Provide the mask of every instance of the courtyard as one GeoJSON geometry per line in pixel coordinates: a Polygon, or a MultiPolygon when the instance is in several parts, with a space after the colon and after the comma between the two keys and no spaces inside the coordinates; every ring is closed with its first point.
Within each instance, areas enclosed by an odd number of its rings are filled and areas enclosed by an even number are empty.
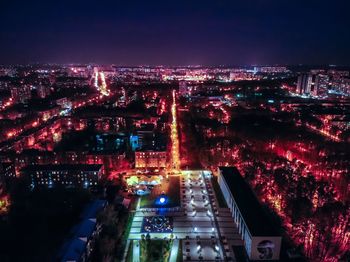
{"type": "Polygon", "coordinates": [[[140,204],[140,208],[170,208],[179,207],[181,203],[180,202],[180,181],[178,176],[171,176],[168,178],[163,179],[159,185],[155,185],[150,191],[150,194],[141,196],[140,204]],[[163,203],[162,195],[165,201],[163,203]],[[160,199],[162,201],[156,201],[160,199]]]}

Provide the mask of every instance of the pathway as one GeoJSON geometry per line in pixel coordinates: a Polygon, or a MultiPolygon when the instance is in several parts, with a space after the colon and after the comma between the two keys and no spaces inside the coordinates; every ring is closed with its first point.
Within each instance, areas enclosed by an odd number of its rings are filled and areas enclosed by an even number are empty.
{"type": "Polygon", "coordinates": [[[133,262],[140,262],[140,245],[138,240],[133,240],[133,262]]]}
{"type": "Polygon", "coordinates": [[[169,262],[176,262],[177,260],[178,255],[179,247],[180,240],[178,239],[174,239],[170,255],[169,262]]]}

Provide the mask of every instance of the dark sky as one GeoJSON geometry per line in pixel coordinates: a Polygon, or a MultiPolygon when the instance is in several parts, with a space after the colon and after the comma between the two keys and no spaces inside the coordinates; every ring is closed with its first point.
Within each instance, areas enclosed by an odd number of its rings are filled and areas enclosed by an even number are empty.
{"type": "Polygon", "coordinates": [[[98,1],[64,0],[51,1],[37,0],[0,0],[0,64],[45,62],[60,63],[86,63],[91,62],[107,64],[112,63],[120,65],[160,64],[171,65],[203,64],[207,65],[270,64],[350,64],[350,0],[204,0],[166,1],[102,0],[98,1]]]}

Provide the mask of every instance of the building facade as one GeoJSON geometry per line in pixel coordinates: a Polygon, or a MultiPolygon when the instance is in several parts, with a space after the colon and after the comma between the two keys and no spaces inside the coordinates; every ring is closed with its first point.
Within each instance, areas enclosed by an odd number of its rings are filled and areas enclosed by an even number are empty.
{"type": "Polygon", "coordinates": [[[31,178],[31,182],[33,187],[37,187],[38,186],[52,188],[57,186],[72,187],[78,187],[87,188],[92,187],[97,185],[103,174],[103,165],[97,164],[58,164],[56,165],[30,165],[23,169],[23,172],[31,178]]]}
{"type": "Polygon", "coordinates": [[[166,166],[167,151],[138,151],[136,152],[135,153],[135,167],[138,168],[165,168],[166,166]]]}
{"type": "Polygon", "coordinates": [[[250,260],[279,260],[280,256],[281,242],[282,238],[275,230],[273,226],[266,216],[254,194],[239,172],[235,167],[219,167],[218,174],[218,182],[227,204],[230,210],[235,223],[238,227],[239,233],[244,243],[245,249],[250,260]]]}

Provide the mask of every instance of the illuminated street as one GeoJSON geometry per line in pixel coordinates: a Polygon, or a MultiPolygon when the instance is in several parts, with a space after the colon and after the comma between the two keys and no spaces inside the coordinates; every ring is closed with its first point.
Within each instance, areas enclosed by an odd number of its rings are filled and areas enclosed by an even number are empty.
{"type": "Polygon", "coordinates": [[[178,172],[180,169],[179,140],[178,132],[177,113],[176,94],[175,90],[173,90],[172,95],[172,99],[171,114],[172,118],[171,127],[171,145],[172,143],[171,150],[171,159],[173,172],[178,172]]]}
{"type": "Polygon", "coordinates": [[[99,72],[97,68],[96,67],[94,77],[93,82],[94,80],[94,86],[101,94],[101,95],[105,96],[109,96],[110,94],[110,90],[108,89],[106,81],[104,72],[99,72]]]}

